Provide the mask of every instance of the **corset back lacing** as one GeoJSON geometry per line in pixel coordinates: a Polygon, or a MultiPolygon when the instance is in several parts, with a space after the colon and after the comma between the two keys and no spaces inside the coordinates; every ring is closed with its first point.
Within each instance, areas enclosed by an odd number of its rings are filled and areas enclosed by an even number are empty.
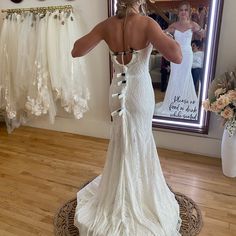
{"type": "Polygon", "coordinates": [[[121,55],[122,64],[118,64],[121,66],[121,73],[117,73],[115,76],[116,78],[120,78],[122,79],[118,81],[117,84],[120,88],[120,91],[117,93],[112,94],[112,98],[117,99],[117,98],[121,101],[121,105],[119,109],[116,110],[111,113],[112,116],[118,115],[120,116],[124,113],[125,109],[125,97],[127,89],[128,83],[128,66],[124,64],[124,55],[127,55],[128,53],[132,55],[131,61],[130,62],[134,59],[133,57],[135,57],[137,52],[133,49],[130,49],[132,50],[121,52],[112,52],[112,56],[114,59],[113,61],[117,62],[117,56],[120,55],[121,55]]]}

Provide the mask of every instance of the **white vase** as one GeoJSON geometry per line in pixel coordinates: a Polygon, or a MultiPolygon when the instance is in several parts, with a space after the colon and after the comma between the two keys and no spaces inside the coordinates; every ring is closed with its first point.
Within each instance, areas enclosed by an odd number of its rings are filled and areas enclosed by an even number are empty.
{"type": "Polygon", "coordinates": [[[224,129],[221,146],[221,150],[222,166],[223,172],[225,176],[232,177],[236,177],[236,134],[230,137],[227,130],[225,129],[224,129]]]}

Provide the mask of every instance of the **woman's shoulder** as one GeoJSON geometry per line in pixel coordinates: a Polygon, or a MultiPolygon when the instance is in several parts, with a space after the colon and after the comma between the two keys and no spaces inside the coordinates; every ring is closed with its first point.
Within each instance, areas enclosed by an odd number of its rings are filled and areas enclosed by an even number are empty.
{"type": "Polygon", "coordinates": [[[113,17],[110,17],[98,23],[95,27],[96,28],[100,28],[101,30],[106,31],[110,28],[115,26],[116,25],[118,20],[120,20],[115,16],[111,16],[113,17]]]}
{"type": "MultiPolygon", "coordinates": [[[[101,22],[102,25],[112,25],[118,23],[119,25],[122,21],[123,23],[124,18],[119,18],[115,15],[116,16],[112,16],[108,18],[101,22]]],[[[141,23],[146,21],[147,22],[150,18],[150,17],[139,15],[138,14],[134,15],[128,16],[127,20],[130,22],[136,22],[141,23]]]]}
{"type": "MultiPolygon", "coordinates": [[[[144,20],[153,19],[148,16],[137,14],[131,14],[130,16],[129,14],[127,18],[131,19],[132,18],[136,20],[144,20]]],[[[119,21],[124,19],[126,17],[120,18],[116,15],[108,17],[106,20],[103,21],[106,22],[119,21]]]]}
{"type": "Polygon", "coordinates": [[[192,21],[190,22],[191,28],[193,32],[198,31],[201,29],[200,25],[194,21],[192,21]]]}
{"type": "MultiPolygon", "coordinates": [[[[134,26],[134,27],[137,26],[141,27],[143,26],[147,26],[148,22],[150,22],[150,20],[153,20],[150,17],[137,14],[135,14],[127,17],[127,23],[130,22],[128,23],[134,26]]],[[[112,16],[108,18],[102,23],[107,26],[110,25],[114,25],[123,23],[124,18],[119,18],[116,16],[112,16]]]]}
{"type": "Polygon", "coordinates": [[[106,19],[100,22],[100,24],[105,25],[109,24],[113,22],[113,23],[119,19],[115,16],[110,16],[112,17],[109,17],[106,19]]]}
{"type": "Polygon", "coordinates": [[[116,16],[112,16],[110,17],[109,17],[99,23],[98,25],[106,26],[110,24],[113,24],[121,20],[122,19],[120,19],[116,16]]]}

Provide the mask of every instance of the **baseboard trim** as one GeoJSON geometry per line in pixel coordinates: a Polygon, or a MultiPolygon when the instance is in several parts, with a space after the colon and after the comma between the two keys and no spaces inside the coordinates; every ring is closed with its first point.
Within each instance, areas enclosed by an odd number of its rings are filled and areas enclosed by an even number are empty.
{"type": "Polygon", "coordinates": [[[171,150],[184,152],[212,157],[220,158],[221,154],[220,155],[221,149],[220,151],[221,145],[221,140],[207,136],[198,136],[175,133],[172,133],[160,131],[155,131],[153,132],[157,147],[168,149],[171,150]]]}

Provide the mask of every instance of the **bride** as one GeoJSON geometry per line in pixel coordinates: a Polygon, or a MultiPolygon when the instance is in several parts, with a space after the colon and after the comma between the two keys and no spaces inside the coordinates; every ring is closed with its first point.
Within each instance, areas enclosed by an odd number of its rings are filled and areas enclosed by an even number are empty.
{"type": "Polygon", "coordinates": [[[190,15],[191,8],[189,2],[183,2],[179,5],[178,14],[178,21],[170,25],[166,31],[169,33],[174,34],[175,40],[180,44],[182,52],[183,58],[181,64],[171,63],[171,71],[170,75],[167,89],[165,94],[164,101],[156,104],[155,109],[155,115],[159,116],[163,116],[172,117],[183,119],[198,120],[198,113],[199,101],[195,89],[192,74],[191,72],[193,59],[193,54],[191,45],[192,37],[193,32],[194,32],[204,37],[205,32],[197,23],[190,20],[190,15]]]}
{"type": "Polygon", "coordinates": [[[72,52],[72,57],[79,57],[85,55],[91,50],[103,39],[109,47],[115,71],[114,70],[110,91],[109,101],[111,113],[113,117],[111,138],[108,149],[107,157],[103,173],[77,193],[77,205],[75,214],[74,223],[78,228],[81,236],[178,236],[181,222],[179,207],[174,195],[167,186],[160,165],[152,132],[152,119],[155,105],[154,94],[148,68],[150,55],[154,45],[167,59],[175,63],[180,63],[182,57],[179,45],[162,31],[159,25],[149,17],[141,15],[145,0],[117,0],[117,15],[100,23],[88,34],[75,42],[72,52]]]}

